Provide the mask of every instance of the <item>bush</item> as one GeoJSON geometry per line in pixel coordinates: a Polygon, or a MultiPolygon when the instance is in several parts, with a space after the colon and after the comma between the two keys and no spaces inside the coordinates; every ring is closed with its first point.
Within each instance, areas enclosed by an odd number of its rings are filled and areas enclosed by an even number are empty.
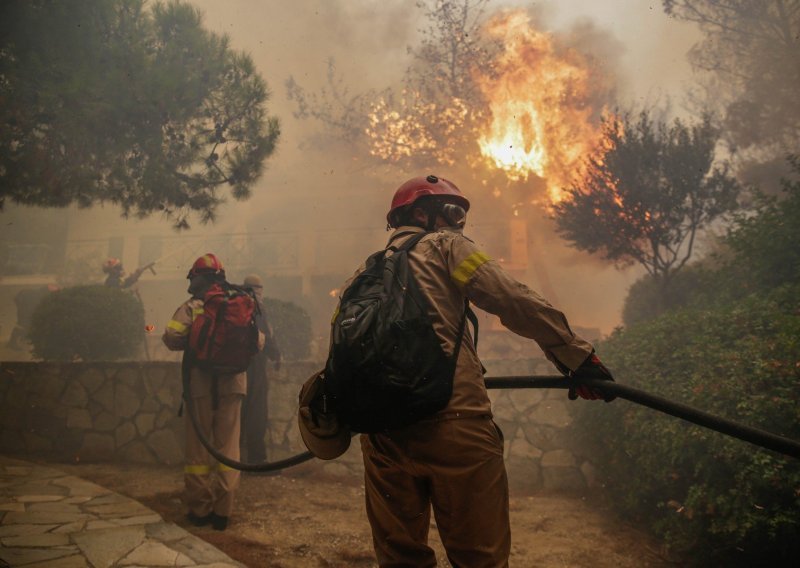
{"type": "MultiPolygon", "coordinates": [[[[620,400],[611,405],[584,405],[575,423],[589,453],[594,449],[594,459],[607,479],[607,485],[621,511],[638,522],[647,523],[675,552],[684,554],[698,565],[712,561],[745,565],[765,565],[772,561],[787,562],[800,556],[800,465],[798,461],[620,400]]],[[[800,288],[797,284],[732,303],[680,310],[616,333],[600,347],[603,358],[621,382],[737,421],[800,440],[800,288]]]]}
{"type": "MultiPolygon", "coordinates": [[[[734,254],[734,259],[723,272],[726,288],[748,292],[767,290],[782,285],[800,282],[800,197],[800,181],[782,180],[784,197],[780,199],[759,194],[754,215],[739,215],[725,240],[734,254]]],[[[793,173],[800,177],[800,159],[796,156],[790,158],[793,173]]]]}
{"type": "Polygon", "coordinates": [[[668,287],[663,292],[654,278],[648,274],[637,280],[628,291],[623,307],[622,319],[625,326],[629,326],[651,320],[668,311],[684,307],[690,305],[696,301],[700,291],[708,286],[712,276],[704,265],[696,264],[687,267],[673,274],[668,287]]]}
{"type": "Polygon", "coordinates": [[[284,359],[293,360],[299,360],[308,357],[312,337],[310,316],[303,308],[294,303],[271,298],[264,298],[264,307],[268,321],[272,327],[278,345],[284,359]]]}
{"type": "Polygon", "coordinates": [[[129,292],[101,285],[90,285],[68,288],[52,293],[39,304],[33,315],[29,336],[33,345],[33,355],[46,360],[111,360],[135,356],[144,338],[144,311],[141,302],[129,292]]]}

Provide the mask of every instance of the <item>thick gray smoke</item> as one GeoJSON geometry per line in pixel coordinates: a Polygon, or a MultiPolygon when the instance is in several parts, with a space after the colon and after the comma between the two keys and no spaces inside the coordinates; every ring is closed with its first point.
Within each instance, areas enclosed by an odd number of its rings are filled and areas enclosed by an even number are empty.
{"type": "MultiPolygon", "coordinates": [[[[71,263],[63,280],[100,280],[99,262],[108,256],[120,255],[129,271],[141,262],[161,260],[155,275],[141,277],[148,322],[161,329],[185,294],[184,274],[192,255],[218,251],[232,268],[231,280],[240,280],[251,270],[267,278],[267,294],[307,306],[318,329],[323,329],[335,301],[330,295],[367,254],[385,243],[385,216],[393,190],[405,179],[431,171],[405,171],[379,165],[337,138],[322,136],[319,123],[295,119],[296,103],[288,99],[284,83],[290,76],[310,92],[326,87],[327,60],[333,57],[348,95],[398,86],[411,62],[407,47],[419,44],[424,12],[406,0],[358,0],[267,2],[256,0],[193,0],[205,14],[205,25],[215,32],[229,34],[233,48],[248,52],[271,89],[270,114],[280,117],[282,132],[276,153],[268,160],[266,172],[247,202],[230,201],[220,209],[217,223],[207,227],[195,222],[189,233],[177,234],[164,219],[122,220],[116,207],[33,212],[12,208],[3,213],[4,239],[19,244],[25,239],[11,228],[26,219],[40,219],[36,242],[67,241],[71,263]],[[49,235],[44,227],[57,227],[58,234],[49,235]]],[[[607,83],[598,86],[598,96],[642,103],[677,91],[688,69],[684,55],[694,38],[687,25],[668,20],[658,8],[650,9],[635,1],[600,7],[600,3],[571,1],[544,3],[539,15],[567,44],[587,54],[605,73],[607,83]]],[[[575,324],[608,332],[620,321],[621,302],[638,272],[621,273],[567,248],[555,236],[545,218],[523,238],[533,261],[523,276],[530,285],[553,298],[575,324]]],[[[469,219],[490,255],[498,257],[508,253],[509,231],[484,227],[487,217],[476,207],[469,219]]],[[[484,190],[458,178],[458,165],[433,172],[458,182],[468,196],[484,190]]],[[[3,328],[9,330],[15,316],[10,294],[2,305],[3,328]]],[[[489,3],[491,10],[525,3],[489,3]]]]}

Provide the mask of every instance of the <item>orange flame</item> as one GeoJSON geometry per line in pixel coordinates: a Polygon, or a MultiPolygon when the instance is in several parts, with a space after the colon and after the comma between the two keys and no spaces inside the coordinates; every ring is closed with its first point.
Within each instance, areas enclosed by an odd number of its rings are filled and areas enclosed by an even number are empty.
{"type": "Polygon", "coordinates": [[[481,153],[491,165],[504,170],[512,181],[525,180],[532,174],[546,180],[550,199],[555,202],[561,200],[561,188],[568,184],[573,173],[579,168],[582,158],[595,149],[600,139],[600,130],[591,120],[594,110],[589,103],[590,70],[583,57],[574,50],[559,49],[551,35],[538,31],[532,27],[529,16],[523,11],[517,10],[498,15],[487,23],[486,32],[501,42],[505,50],[497,57],[492,73],[478,74],[475,79],[488,103],[491,117],[486,129],[479,139],[481,153]]]}

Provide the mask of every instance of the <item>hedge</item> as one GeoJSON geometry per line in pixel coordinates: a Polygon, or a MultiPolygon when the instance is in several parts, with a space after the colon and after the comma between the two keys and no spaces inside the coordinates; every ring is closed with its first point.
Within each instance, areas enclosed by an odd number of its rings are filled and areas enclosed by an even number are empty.
{"type": "Polygon", "coordinates": [[[263,301],[267,320],[273,329],[276,340],[284,359],[293,360],[301,360],[306,358],[309,354],[312,336],[310,316],[303,308],[292,302],[265,297],[263,301]]]}
{"type": "Polygon", "coordinates": [[[90,285],[62,289],[47,296],[37,307],[33,314],[29,336],[33,345],[33,356],[48,360],[70,361],[75,360],[113,360],[136,356],[144,338],[145,328],[143,307],[138,298],[128,291],[101,285],[90,285]]]}
{"type": "MultiPolygon", "coordinates": [[[[607,486],[622,514],[637,522],[647,524],[686,564],[705,564],[712,561],[733,565],[751,565],[800,559],[800,462],[723,435],[621,400],[609,405],[584,405],[575,422],[580,438],[602,471],[607,486]]],[[[800,441],[800,286],[794,284],[728,304],[675,311],[640,325],[616,332],[600,346],[601,354],[620,382],[800,441]]]]}

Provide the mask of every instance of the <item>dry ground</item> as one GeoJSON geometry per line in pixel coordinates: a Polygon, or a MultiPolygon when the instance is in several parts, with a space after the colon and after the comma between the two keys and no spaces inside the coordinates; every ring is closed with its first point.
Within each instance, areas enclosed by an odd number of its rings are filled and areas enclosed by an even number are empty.
{"type": "MultiPolygon", "coordinates": [[[[376,566],[363,501],[364,493],[362,484],[321,477],[308,466],[300,466],[276,476],[244,475],[237,497],[237,505],[228,530],[222,532],[186,525],[181,499],[182,480],[180,467],[95,464],[59,465],[60,469],[141,501],[170,521],[178,524],[221,549],[233,558],[251,567],[294,567],[303,568],[376,566]]],[[[669,565],[658,553],[659,545],[648,536],[616,520],[597,496],[538,494],[511,493],[512,550],[511,567],[593,567],[661,567],[669,565]]],[[[449,566],[433,525],[430,538],[441,566],[449,566]]]]}

